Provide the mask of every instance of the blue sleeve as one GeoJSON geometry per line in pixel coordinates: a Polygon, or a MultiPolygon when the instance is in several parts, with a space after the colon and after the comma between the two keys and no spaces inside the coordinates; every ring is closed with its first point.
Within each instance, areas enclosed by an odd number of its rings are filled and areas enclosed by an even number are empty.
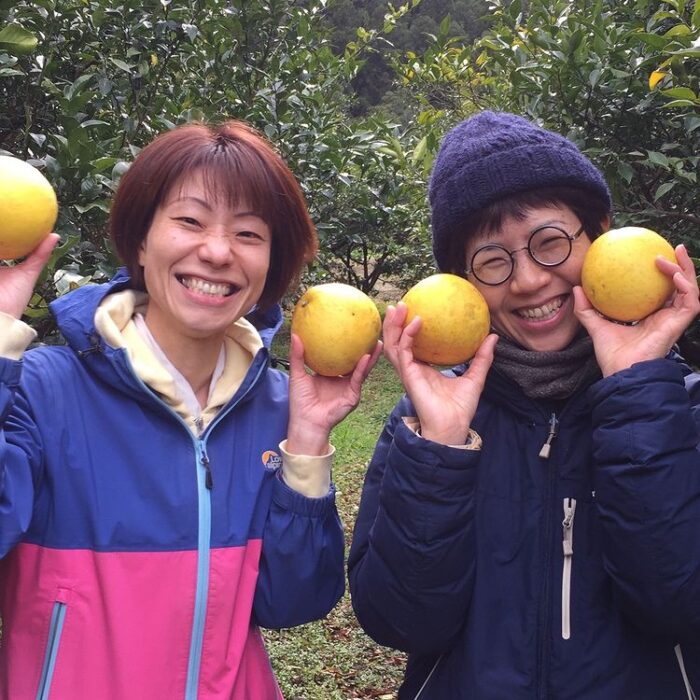
{"type": "Polygon", "coordinates": [[[344,592],[344,533],[336,508],[334,486],[326,497],[315,499],[308,498],[294,491],[276,476],[273,480],[272,500],[264,532],[259,575],[254,604],[254,616],[257,623],[264,627],[277,629],[291,627],[322,618],[330,612],[344,592]]]}
{"type": "Polygon", "coordinates": [[[475,575],[474,514],[477,452],[447,447],[421,438],[406,427],[401,417],[414,414],[405,398],[393,412],[378,442],[366,476],[348,564],[350,590],[354,609],[361,626],[378,643],[413,653],[439,653],[449,647],[466,622],[475,575]]]}
{"type": "Polygon", "coordinates": [[[700,453],[700,410],[685,385],[682,366],[670,360],[655,360],[637,364],[599,382],[591,388],[595,495],[603,529],[604,564],[613,581],[614,590],[622,608],[633,622],[679,639],[689,634],[696,638],[700,631],[700,453]]]}
{"type": "Polygon", "coordinates": [[[4,557],[21,539],[29,527],[33,512],[35,491],[38,484],[42,459],[41,440],[28,404],[19,387],[22,365],[22,361],[15,361],[2,358],[0,362],[0,558],[4,557]]]}

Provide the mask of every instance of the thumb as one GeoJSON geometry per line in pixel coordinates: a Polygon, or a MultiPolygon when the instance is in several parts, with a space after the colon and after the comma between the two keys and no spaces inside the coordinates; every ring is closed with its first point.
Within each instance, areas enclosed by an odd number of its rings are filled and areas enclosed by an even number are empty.
{"type": "Polygon", "coordinates": [[[600,317],[581,287],[576,285],[573,289],[574,301],[574,312],[581,325],[590,333],[592,324],[600,322],[600,317]]]}
{"type": "Polygon", "coordinates": [[[304,350],[303,343],[296,333],[291,333],[289,355],[290,366],[289,375],[292,380],[300,378],[306,374],[304,367],[304,350]]]}
{"type": "Polygon", "coordinates": [[[30,253],[24,261],[17,266],[23,269],[24,272],[36,280],[47,263],[60,238],[57,233],[51,233],[43,239],[39,245],[30,253]]]}

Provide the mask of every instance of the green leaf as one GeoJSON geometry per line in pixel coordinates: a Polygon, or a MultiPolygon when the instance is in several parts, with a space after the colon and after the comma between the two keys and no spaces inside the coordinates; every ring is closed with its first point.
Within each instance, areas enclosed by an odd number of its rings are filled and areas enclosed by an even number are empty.
{"type": "Polygon", "coordinates": [[[674,100],[669,102],[662,106],[663,109],[669,109],[677,107],[693,107],[700,103],[700,101],[682,100],[674,100]]]}
{"type": "Polygon", "coordinates": [[[661,91],[662,94],[670,98],[684,100],[690,100],[692,101],[697,99],[697,96],[693,90],[689,88],[681,87],[676,87],[678,88],[673,88],[662,90],[661,91]]]}
{"type": "Polygon", "coordinates": [[[691,34],[691,29],[687,25],[683,24],[677,24],[671,28],[662,36],[667,37],[687,36],[687,35],[691,34]]]}
{"type": "MultiPolygon", "coordinates": [[[[696,116],[692,115],[687,115],[684,120],[684,127],[688,134],[689,134],[699,127],[700,127],[700,115],[696,116]]],[[[700,0],[696,0],[699,2],[700,4],[700,0]]]]}
{"type": "Polygon", "coordinates": [[[64,92],[67,99],[71,100],[75,95],[81,91],[81,89],[96,75],[93,73],[89,73],[80,76],[69,86],[65,90],[64,92]]]}
{"type": "Polygon", "coordinates": [[[675,187],[676,183],[673,181],[664,183],[658,187],[654,195],[654,201],[657,201],[667,193],[675,187]]]}
{"type": "Polygon", "coordinates": [[[122,60],[115,58],[110,57],[110,61],[116,66],[125,72],[130,74],[132,70],[132,66],[122,60]]]}
{"type": "Polygon", "coordinates": [[[96,202],[92,202],[87,205],[83,205],[75,204],[74,207],[77,211],[81,213],[85,213],[90,211],[94,209],[98,209],[105,212],[109,212],[109,206],[108,202],[104,201],[98,201],[96,202]]]}
{"type": "Polygon", "coordinates": [[[32,53],[36,48],[39,40],[30,32],[19,25],[15,24],[11,24],[0,29],[0,49],[3,49],[12,55],[18,56],[32,53]]]}
{"type": "Polygon", "coordinates": [[[628,185],[631,183],[634,176],[634,170],[631,165],[625,162],[620,162],[618,165],[618,172],[628,185]]]}
{"type": "Polygon", "coordinates": [[[103,120],[91,119],[92,120],[87,120],[80,123],[80,128],[86,128],[94,126],[103,126],[101,125],[109,126],[109,122],[103,120]]]}
{"type": "Polygon", "coordinates": [[[647,157],[650,162],[661,167],[668,168],[669,164],[669,161],[667,157],[661,153],[653,151],[647,151],[647,157]]]}

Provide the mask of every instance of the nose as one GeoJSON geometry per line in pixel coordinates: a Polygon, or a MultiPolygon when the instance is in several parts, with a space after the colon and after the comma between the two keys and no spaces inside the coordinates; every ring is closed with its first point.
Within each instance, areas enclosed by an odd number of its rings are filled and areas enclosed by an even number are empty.
{"type": "Polygon", "coordinates": [[[509,281],[511,291],[518,294],[529,294],[536,291],[545,286],[551,281],[551,270],[541,265],[534,261],[526,251],[519,252],[514,261],[514,267],[512,275],[509,281]]]}
{"type": "Polygon", "coordinates": [[[198,248],[198,254],[201,260],[205,261],[212,265],[217,267],[224,266],[230,263],[233,258],[232,246],[228,236],[225,231],[212,230],[205,233],[198,248]]]}

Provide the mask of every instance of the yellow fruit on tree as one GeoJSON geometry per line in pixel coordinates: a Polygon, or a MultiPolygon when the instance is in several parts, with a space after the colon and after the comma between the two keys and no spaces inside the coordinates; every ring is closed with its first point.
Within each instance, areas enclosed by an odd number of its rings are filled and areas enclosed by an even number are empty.
{"type": "Polygon", "coordinates": [[[0,259],[8,260],[22,257],[30,252],[52,231],[57,218],[58,206],[54,190],[42,173],[25,161],[9,156],[0,156],[0,259]]]}
{"type": "Polygon", "coordinates": [[[422,320],[421,328],[414,340],[413,353],[416,359],[435,365],[454,365],[471,359],[489,332],[490,326],[490,314],[485,300],[476,287],[464,278],[450,274],[440,273],[425,278],[408,290],[402,300],[408,308],[406,326],[417,314],[422,320]]]}
{"type": "Polygon", "coordinates": [[[350,373],[364,354],[373,352],[381,332],[381,317],[375,304],[366,294],[354,287],[341,283],[327,283],[310,287],[295,305],[292,316],[291,331],[299,336],[303,343],[305,364],[317,373],[326,376],[338,376],[350,373]]]}
{"type": "Polygon", "coordinates": [[[595,239],[586,253],[582,269],[582,288],[593,306],[603,315],[613,320],[627,322],[638,321],[662,307],[673,291],[674,287],[672,280],[658,269],[655,260],[660,255],[676,263],[675,249],[662,236],[652,230],[640,227],[626,227],[608,231],[595,239]]]}

